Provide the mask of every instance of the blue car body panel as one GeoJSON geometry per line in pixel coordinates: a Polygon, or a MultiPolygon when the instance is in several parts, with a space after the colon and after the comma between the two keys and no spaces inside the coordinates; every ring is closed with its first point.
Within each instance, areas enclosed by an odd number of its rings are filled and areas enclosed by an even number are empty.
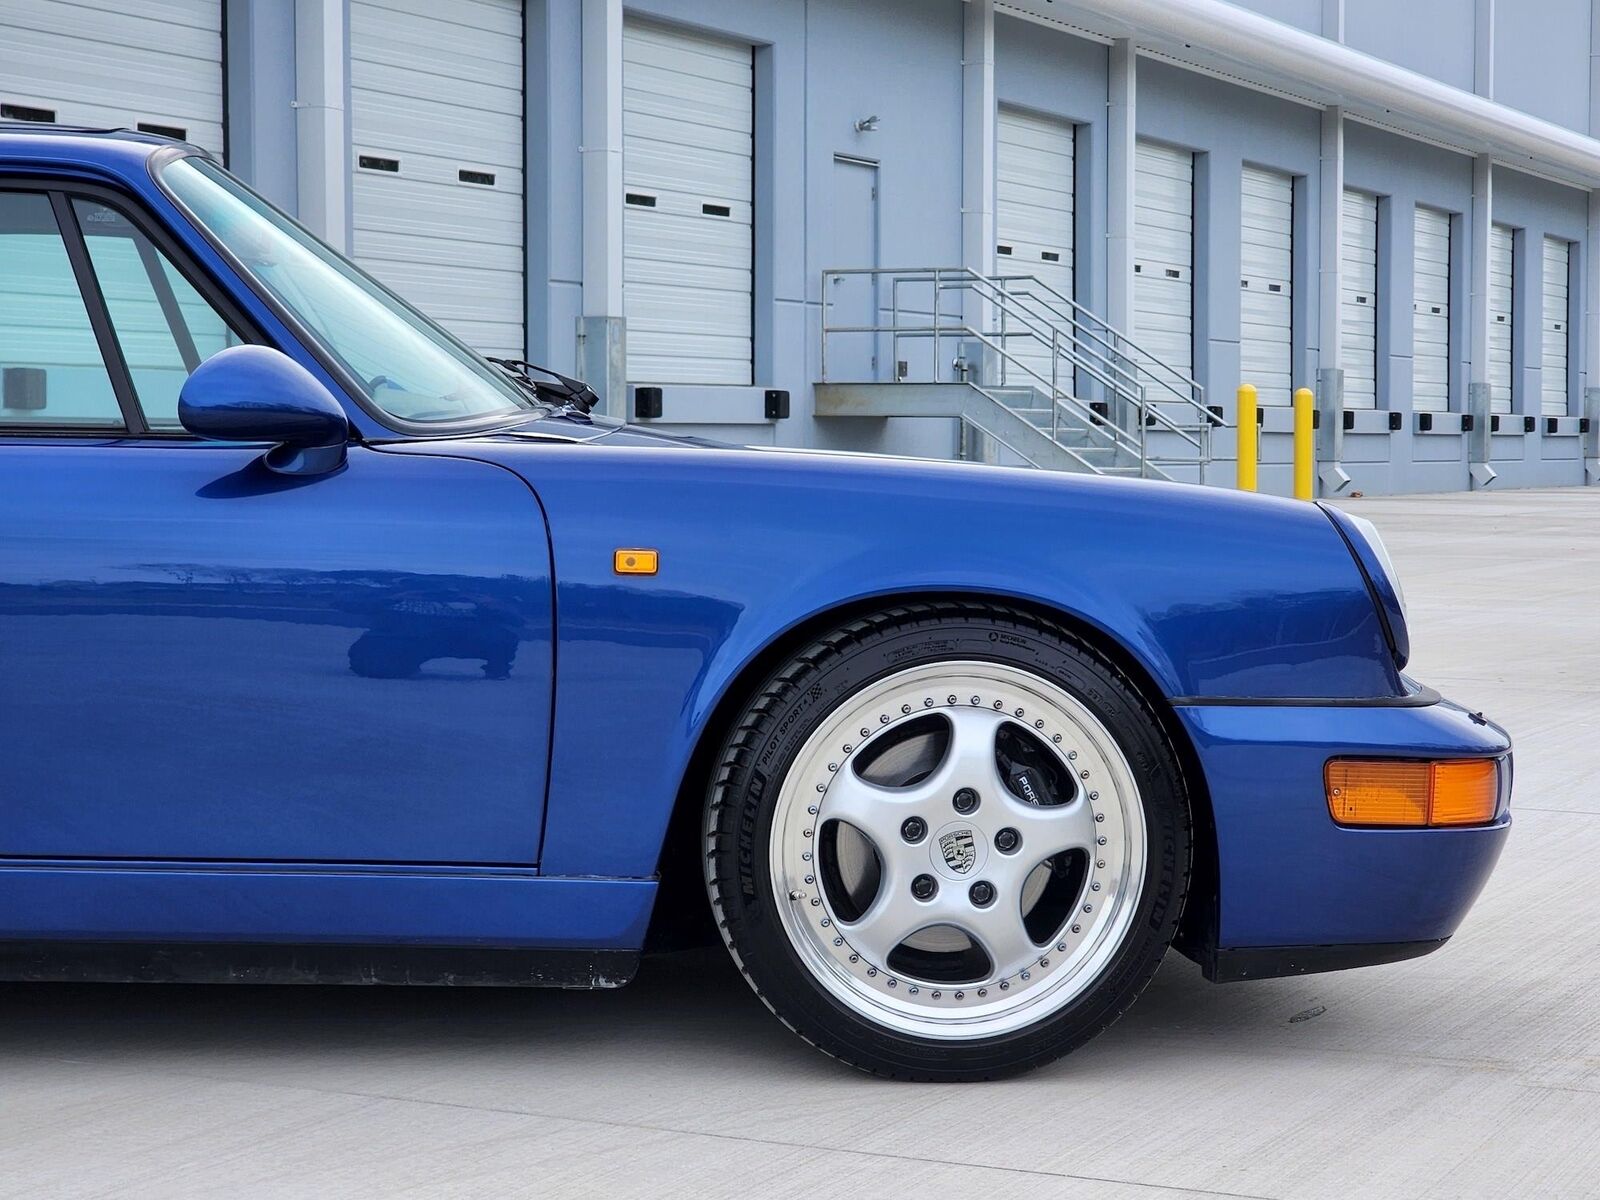
{"type": "Polygon", "coordinates": [[[535,864],[539,855],[553,682],[550,554],[537,501],[518,477],[485,463],[437,458],[406,460],[356,447],[345,471],[309,482],[276,475],[257,465],[262,449],[195,442],[57,440],[0,441],[0,636],[8,712],[0,730],[0,852],[13,857],[535,864]]]}
{"type": "Polygon", "coordinates": [[[642,945],[657,886],[653,880],[548,879],[526,869],[431,866],[380,868],[343,865],[233,863],[105,862],[30,860],[0,869],[0,940],[79,940],[160,943],[394,945],[633,950],[642,945]]]}
{"type": "Polygon", "coordinates": [[[1362,829],[1338,827],[1328,816],[1323,770],[1329,758],[1349,756],[1419,758],[1487,757],[1508,754],[1511,742],[1500,728],[1479,722],[1455,704],[1441,702],[1424,706],[1381,708],[1331,706],[1264,709],[1258,706],[1192,706],[1176,710],[1204,766],[1217,833],[1221,946],[1286,946],[1437,941],[1450,936],[1474,900],[1498,858],[1509,830],[1510,816],[1504,805],[1493,825],[1458,829],[1362,829]]]}
{"type": "Polygon", "coordinates": [[[605,437],[580,446],[513,437],[393,446],[406,455],[456,453],[504,464],[534,485],[549,517],[557,583],[560,667],[551,795],[584,799],[551,806],[544,865],[551,873],[638,876],[654,872],[668,816],[690,755],[719,699],[765,647],[818,615],[870,599],[965,593],[1028,601],[1076,619],[1116,642],[1167,697],[1395,697],[1403,693],[1361,574],[1336,531],[1318,508],[1192,488],[840,455],[662,448],[605,437]],[[653,577],[621,578],[612,573],[612,550],[623,545],[657,548],[662,570],[653,577]],[[592,738],[626,730],[600,754],[592,738]]]}
{"type": "Polygon", "coordinates": [[[341,397],[358,441],[339,473],[287,480],[258,467],[262,447],[3,436],[0,450],[0,939],[638,948],[645,936],[665,834],[681,791],[696,804],[692,757],[721,734],[714,718],[759,676],[775,646],[844,612],[921,596],[978,595],[1049,610],[1101,641],[1169,705],[1196,763],[1217,840],[1214,948],[1425,942],[1449,936],[1494,864],[1510,820],[1471,830],[1366,831],[1332,824],[1321,776],[1329,757],[1504,755],[1505,735],[1446,703],[1428,704],[1399,673],[1384,623],[1351,545],[1319,507],[1190,487],[827,454],[731,450],[560,416],[477,437],[406,438],[360,405],[162,193],[149,171],[154,139],[0,133],[0,175],[99,182],[161,223],[266,338],[341,397]],[[614,549],[657,548],[659,575],[616,576],[614,549]]]}

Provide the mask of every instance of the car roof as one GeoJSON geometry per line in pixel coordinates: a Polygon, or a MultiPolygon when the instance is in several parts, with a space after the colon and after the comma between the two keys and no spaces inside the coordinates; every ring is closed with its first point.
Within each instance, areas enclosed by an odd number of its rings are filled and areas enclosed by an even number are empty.
{"type": "Polygon", "coordinates": [[[212,157],[204,148],[165,136],[127,128],[97,128],[44,122],[0,121],[0,160],[27,170],[32,164],[86,168],[125,176],[132,172],[144,175],[146,160],[160,150],[176,147],[190,154],[212,157]]]}
{"type": "Polygon", "coordinates": [[[124,127],[95,127],[42,122],[8,120],[0,122],[0,139],[8,140],[13,136],[67,138],[82,138],[134,142],[152,146],[175,144],[185,144],[169,137],[124,127]]]}

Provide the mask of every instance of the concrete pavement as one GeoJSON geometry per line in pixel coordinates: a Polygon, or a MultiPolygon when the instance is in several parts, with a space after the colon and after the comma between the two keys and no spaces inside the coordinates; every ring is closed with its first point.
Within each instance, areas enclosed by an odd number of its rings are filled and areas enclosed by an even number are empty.
{"type": "Polygon", "coordinates": [[[1122,1024],[1063,1063],[1017,1081],[974,1087],[895,1086],[855,1075],[803,1046],[765,1013],[718,952],[650,962],[636,985],[616,993],[0,986],[0,1196],[689,1196],[706,1197],[999,1195],[1134,1200],[1199,1196],[1294,1198],[1600,1196],[1600,788],[1600,489],[1350,500],[1385,533],[1408,591],[1417,676],[1507,725],[1517,740],[1516,829],[1498,871],[1455,941],[1419,961],[1333,975],[1215,987],[1175,955],[1122,1024]]]}

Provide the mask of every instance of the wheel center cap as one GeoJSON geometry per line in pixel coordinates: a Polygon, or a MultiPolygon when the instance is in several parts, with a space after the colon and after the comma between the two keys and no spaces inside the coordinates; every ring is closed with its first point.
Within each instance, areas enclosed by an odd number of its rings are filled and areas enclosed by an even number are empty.
{"type": "Polygon", "coordinates": [[[943,826],[930,841],[930,854],[934,867],[946,878],[957,880],[972,878],[982,869],[988,854],[988,842],[982,833],[968,821],[956,821],[943,826]]]}

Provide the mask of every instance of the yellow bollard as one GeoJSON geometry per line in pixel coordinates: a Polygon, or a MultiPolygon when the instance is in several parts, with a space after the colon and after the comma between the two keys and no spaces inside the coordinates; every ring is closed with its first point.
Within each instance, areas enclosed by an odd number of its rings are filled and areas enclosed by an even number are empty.
{"type": "Polygon", "coordinates": [[[1296,499],[1311,500],[1314,494],[1314,397],[1310,388],[1300,388],[1293,393],[1293,475],[1294,495],[1296,499]]]}
{"type": "Polygon", "coordinates": [[[1257,388],[1249,384],[1242,384],[1237,391],[1236,429],[1237,433],[1237,485],[1240,490],[1256,492],[1258,485],[1258,453],[1259,449],[1257,388]]]}

